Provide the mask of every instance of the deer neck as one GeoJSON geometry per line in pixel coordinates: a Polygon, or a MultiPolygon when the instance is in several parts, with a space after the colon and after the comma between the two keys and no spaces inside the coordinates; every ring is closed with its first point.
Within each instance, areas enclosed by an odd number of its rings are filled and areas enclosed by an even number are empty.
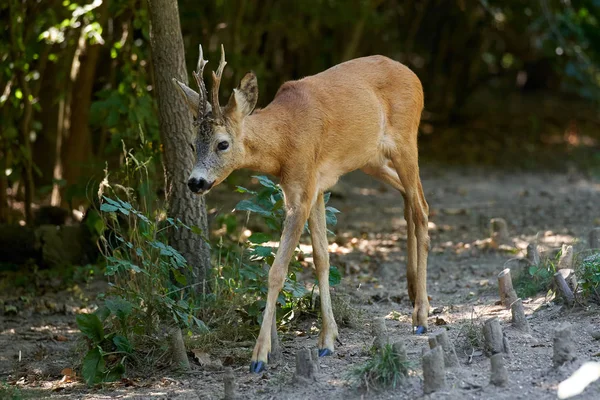
{"type": "Polygon", "coordinates": [[[282,119],[276,117],[278,111],[272,110],[267,109],[259,110],[244,119],[242,133],[242,137],[244,148],[244,159],[241,167],[276,176],[280,175],[282,161],[280,156],[281,152],[281,137],[282,119]]]}

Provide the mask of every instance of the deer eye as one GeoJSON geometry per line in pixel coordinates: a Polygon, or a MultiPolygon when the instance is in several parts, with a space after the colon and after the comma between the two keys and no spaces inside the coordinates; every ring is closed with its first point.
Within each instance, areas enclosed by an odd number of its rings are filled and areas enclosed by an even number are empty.
{"type": "Polygon", "coordinates": [[[227,149],[229,147],[229,143],[226,141],[222,141],[218,143],[217,148],[219,151],[223,151],[227,149]]]}

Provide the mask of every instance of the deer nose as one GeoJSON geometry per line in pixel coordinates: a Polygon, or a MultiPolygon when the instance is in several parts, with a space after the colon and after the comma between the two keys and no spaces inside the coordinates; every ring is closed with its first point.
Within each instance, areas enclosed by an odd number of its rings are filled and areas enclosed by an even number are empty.
{"type": "Polygon", "coordinates": [[[188,182],[188,187],[192,192],[197,193],[201,193],[206,191],[210,189],[214,183],[215,182],[209,182],[206,180],[202,178],[198,179],[199,178],[190,178],[188,182]]]}

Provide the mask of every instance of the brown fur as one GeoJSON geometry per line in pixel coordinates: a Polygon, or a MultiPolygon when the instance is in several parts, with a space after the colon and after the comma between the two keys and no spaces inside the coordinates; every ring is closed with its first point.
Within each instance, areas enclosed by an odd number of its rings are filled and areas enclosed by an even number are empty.
{"type": "Polygon", "coordinates": [[[382,56],[371,56],[342,63],[316,75],[283,84],[270,104],[265,108],[246,115],[256,102],[257,87],[253,73],[245,77],[225,109],[224,116],[233,139],[234,152],[217,181],[222,181],[232,170],[246,168],[278,176],[285,195],[287,215],[279,249],[269,275],[269,291],[263,321],[252,360],[266,362],[271,346],[271,327],[277,298],[286,276],[288,264],[308,218],[311,229],[315,264],[320,284],[323,324],[318,346],[333,351],[338,332],[331,308],[328,283],[329,264],[323,202],[323,192],[336,183],[341,175],[359,169],[396,188],[403,195],[408,229],[408,250],[407,273],[409,297],[414,304],[413,325],[426,327],[429,306],[426,288],[426,273],[429,239],[427,231],[428,209],[419,177],[417,133],[423,106],[422,86],[417,76],[404,65],[382,56]]]}

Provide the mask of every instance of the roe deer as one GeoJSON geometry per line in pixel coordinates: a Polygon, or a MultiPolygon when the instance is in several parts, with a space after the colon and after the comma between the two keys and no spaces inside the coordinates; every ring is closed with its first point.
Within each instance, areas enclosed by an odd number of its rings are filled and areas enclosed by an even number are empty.
{"type": "Polygon", "coordinates": [[[408,67],[383,56],[371,56],[344,62],[316,75],[284,83],[266,108],[254,111],[258,96],[257,78],[253,72],[247,73],[224,107],[219,105],[219,87],[226,62],[223,47],[217,72],[213,74],[211,103],[202,76],[205,63],[200,45],[200,56],[194,77],[199,87],[199,94],[181,82],[174,80],[195,117],[197,129],[195,148],[197,160],[187,184],[194,193],[204,194],[221,182],[234,170],[246,168],[279,177],[285,199],[286,215],[279,248],[269,274],[269,287],[262,325],[252,356],[251,372],[261,372],[265,367],[271,347],[271,334],[277,298],[286,278],[288,265],[308,219],[319,286],[323,326],[318,340],[319,356],[332,354],[338,333],[331,306],[329,287],[329,258],[323,193],[338,181],[339,176],[358,169],[396,188],[404,198],[404,217],[407,223],[407,276],[409,297],[413,304],[412,323],[418,334],[426,332],[429,303],[426,288],[426,274],[429,245],[428,226],[428,208],[419,176],[417,134],[424,102],[421,81],[408,67]]]}

